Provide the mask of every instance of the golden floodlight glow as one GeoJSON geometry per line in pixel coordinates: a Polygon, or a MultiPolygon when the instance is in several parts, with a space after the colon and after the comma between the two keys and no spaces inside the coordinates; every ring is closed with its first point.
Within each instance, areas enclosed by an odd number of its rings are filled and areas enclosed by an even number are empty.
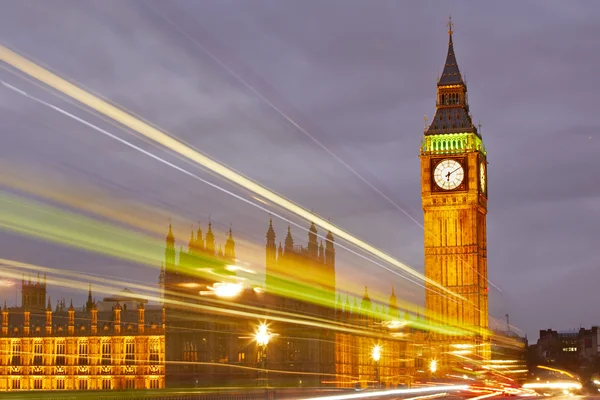
{"type": "Polygon", "coordinates": [[[203,295],[215,295],[222,298],[230,298],[238,296],[242,292],[243,288],[240,284],[224,282],[213,283],[213,286],[207,287],[208,291],[201,291],[200,294],[203,295]]]}
{"type": "Polygon", "coordinates": [[[431,360],[429,366],[429,370],[433,373],[435,373],[437,370],[437,360],[431,360]]]}
{"type": "Polygon", "coordinates": [[[376,362],[378,362],[380,360],[381,356],[381,347],[380,345],[376,345],[373,347],[372,354],[372,359],[376,362]]]}
{"type": "Polygon", "coordinates": [[[387,254],[303,208],[234,171],[222,165],[181,142],[162,132],[150,125],[76,86],[5,47],[0,45],[0,59],[11,66],[70,97],[125,126],[204,167],[234,183],[279,206],[284,208],[306,220],[311,221],[322,228],[330,231],[336,236],[349,242],[410,275],[428,283],[440,290],[461,299],[466,300],[463,296],[459,295],[428,278],[387,254]]]}
{"type": "Polygon", "coordinates": [[[258,328],[255,334],[255,339],[256,343],[260,346],[267,346],[270,340],[271,335],[268,331],[268,329],[266,325],[265,324],[261,324],[258,328]]]}

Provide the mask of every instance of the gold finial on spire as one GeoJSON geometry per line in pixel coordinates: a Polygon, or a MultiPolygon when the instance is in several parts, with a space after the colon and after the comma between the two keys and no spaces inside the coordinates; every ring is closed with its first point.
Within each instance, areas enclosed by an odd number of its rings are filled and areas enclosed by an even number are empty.
{"type": "Polygon", "coordinates": [[[424,114],[424,130],[427,130],[427,123],[428,121],[427,114],[424,114]]]}
{"type": "Polygon", "coordinates": [[[447,24],[447,25],[449,29],[448,31],[449,35],[452,35],[453,31],[453,29],[452,31],[454,25],[451,18],[451,15],[449,15],[449,20],[447,24]]]}

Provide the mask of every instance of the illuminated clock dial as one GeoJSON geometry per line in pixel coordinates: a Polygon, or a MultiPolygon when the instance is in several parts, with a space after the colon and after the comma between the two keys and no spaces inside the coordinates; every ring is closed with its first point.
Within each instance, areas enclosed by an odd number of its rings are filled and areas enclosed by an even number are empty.
{"type": "Polygon", "coordinates": [[[484,192],[486,191],[486,177],[485,164],[482,162],[481,161],[480,168],[480,181],[481,191],[484,192]]]}
{"type": "Polygon", "coordinates": [[[435,183],[441,188],[445,190],[451,190],[457,188],[462,182],[464,178],[464,170],[460,163],[455,160],[447,159],[438,163],[436,167],[435,166],[434,177],[435,183]]]}

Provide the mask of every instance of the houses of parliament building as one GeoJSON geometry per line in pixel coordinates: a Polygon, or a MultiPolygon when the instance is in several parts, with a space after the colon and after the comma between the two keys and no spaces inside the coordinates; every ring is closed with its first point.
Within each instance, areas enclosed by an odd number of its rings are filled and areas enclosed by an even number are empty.
{"type": "Polygon", "coordinates": [[[265,284],[252,287],[240,284],[236,274],[235,243],[232,230],[228,232],[224,250],[216,250],[213,231],[210,222],[205,236],[201,229],[191,233],[187,250],[180,249],[176,258],[175,238],[170,226],[166,239],[165,262],[158,280],[163,292],[166,314],[166,378],[168,385],[179,387],[200,384],[240,383],[265,379],[257,369],[267,369],[269,377],[279,385],[334,386],[372,385],[377,375],[382,384],[396,385],[409,379],[414,374],[415,360],[406,358],[408,330],[398,325],[398,319],[406,316],[397,308],[395,293],[391,294],[389,305],[374,305],[366,290],[360,304],[336,295],[334,238],[330,231],[320,241],[316,226],[310,224],[307,246],[296,245],[289,226],[283,243],[277,244],[273,223],[269,220],[265,247],[266,275],[265,284]],[[273,338],[263,347],[256,340],[255,334],[260,324],[266,324],[273,338]],[[383,353],[380,361],[373,363],[371,352],[378,345],[383,353]],[[219,285],[227,285],[236,289],[235,293],[219,292],[219,285]]]}
{"type": "Polygon", "coordinates": [[[128,298],[113,297],[104,299],[105,305],[112,305],[110,310],[99,310],[92,296],[91,285],[85,306],[76,310],[71,301],[68,307],[64,299],[58,300],[54,309],[46,290],[46,276],[41,279],[38,274],[37,282],[22,278],[21,307],[7,308],[5,302],[2,312],[0,343],[0,391],[39,390],[84,390],[157,389],[165,387],[164,373],[165,319],[164,310],[146,310],[145,300],[140,299],[127,309],[128,298]]]}

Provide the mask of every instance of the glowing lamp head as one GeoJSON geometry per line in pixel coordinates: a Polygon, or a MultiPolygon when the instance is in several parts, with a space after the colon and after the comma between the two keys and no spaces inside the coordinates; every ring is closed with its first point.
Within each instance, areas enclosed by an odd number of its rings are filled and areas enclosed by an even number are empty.
{"type": "Polygon", "coordinates": [[[232,283],[222,283],[220,284],[215,284],[214,289],[216,296],[220,297],[229,298],[234,297],[240,294],[242,290],[241,285],[232,283]]]}
{"type": "Polygon", "coordinates": [[[379,345],[375,345],[372,351],[372,355],[371,353],[372,359],[376,362],[378,362],[380,360],[381,356],[381,346],[379,345]]]}
{"type": "Polygon", "coordinates": [[[429,366],[429,370],[433,373],[435,373],[437,370],[437,361],[435,360],[431,360],[429,366]]]}
{"type": "Polygon", "coordinates": [[[261,346],[266,346],[268,343],[270,339],[270,333],[269,333],[266,325],[265,324],[261,324],[258,328],[255,334],[255,339],[258,345],[261,346]]]}

